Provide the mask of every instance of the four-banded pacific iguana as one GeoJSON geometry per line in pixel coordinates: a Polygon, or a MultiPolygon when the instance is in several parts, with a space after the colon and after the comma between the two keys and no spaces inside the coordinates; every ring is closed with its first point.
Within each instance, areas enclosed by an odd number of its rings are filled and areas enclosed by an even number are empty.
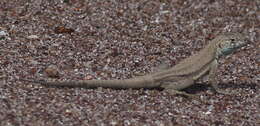
{"type": "Polygon", "coordinates": [[[209,75],[209,82],[213,88],[215,92],[221,92],[217,86],[217,82],[215,78],[216,76],[216,72],[219,58],[230,54],[241,47],[246,45],[247,43],[244,36],[239,33],[228,33],[218,36],[214,39],[204,48],[196,54],[189,57],[180,62],[176,65],[171,68],[166,69],[153,73],[128,79],[120,80],[81,80],[73,81],[55,82],[51,82],[32,80],[20,79],[22,80],[31,82],[35,83],[39,83],[44,86],[51,87],[74,87],[95,88],[99,87],[110,88],[117,88],[121,89],[134,88],[132,89],[141,88],[162,88],[172,93],[181,93],[177,90],[181,90],[190,86],[194,84],[194,82],[205,75],[209,75]]]}

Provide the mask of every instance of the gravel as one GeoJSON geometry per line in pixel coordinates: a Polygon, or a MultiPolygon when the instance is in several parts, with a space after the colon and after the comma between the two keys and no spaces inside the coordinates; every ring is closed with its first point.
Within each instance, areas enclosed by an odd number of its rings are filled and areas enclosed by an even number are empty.
{"type": "Polygon", "coordinates": [[[4,126],[23,125],[54,125],[58,126],[85,125],[110,125],[114,126],[127,125],[166,126],[203,125],[224,125],[253,126],[260,125],[259,98],[260,74],[259,63],[260,39],[260,0],[152,0],[99,0],[93,1],[71,0],[0,0],[0,7],[0,125],[4,126]],[[218,81],[222,89],[228,91],[233,95],[214,94],[209,90],[207,82],[202,80],[186,91],[197,95],[211,104],[204,104],[194,100],[179,96],[173,96],[163,91],[157,90],[130,90],[67,88],[46,88],[36,84],[19,81],[19,78],[54,80],[58,81],[67,80],[110,79],[121,79],[133,77],[137,73],[149,73],[157,66],[163,62],[167,61],[171,67],[183,59],[198,51],[217,35],[226,32],[239,32],[245,34],[249,42],[248,46],[233,55],[220,60],[218,72],[218,81]],[[54,68],[55,74],[52,74],[52,69],[49,71],[53,76],[46,75],[46,68],[54,68]]]}

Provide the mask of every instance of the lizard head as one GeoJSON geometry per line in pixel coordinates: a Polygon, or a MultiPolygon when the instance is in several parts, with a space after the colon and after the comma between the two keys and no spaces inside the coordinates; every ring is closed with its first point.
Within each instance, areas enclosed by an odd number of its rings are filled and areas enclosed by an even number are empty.
{"type": "Polygon", "coordinates": [[[216,42],[215,40],[216,44],[215,44],[217,51],[217,57],[225,56],[230,54],[240,48],[246,45],[247,43],[246,39],[244,38],[247,38],[243,35],[239,33],[226,33],[226,34],[218,36],[219,37],[215,38],[216,42]]]}

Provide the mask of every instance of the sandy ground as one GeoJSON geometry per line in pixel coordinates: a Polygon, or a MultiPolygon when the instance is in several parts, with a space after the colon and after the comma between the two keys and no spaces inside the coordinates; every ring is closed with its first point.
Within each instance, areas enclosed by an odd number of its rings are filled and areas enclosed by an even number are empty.
{"type": "Polygon", "coordinates": [[[185,0],[152,0],[96,0],[96,2],[85,2],[78,0],[0,0],[0,7],[0,125],[5,126],[23,125],[32,126],[60,125],[64,126],[79,125],[110,125],[117,126],[126,125],[167,126],[206,125],[217,126],[221,125],[252,126],[260,125],[259,99],[260,63],[260,0],[185,0]],[[218,81],[221,88],[233,95],[224,95],[212,93],[207,82],[203,80],[185,91],[197,95],[210,104],[204,104],[197,101],[180,96],[174,96],[159,90],[129,90],[66,88],[47,88],[36,84],[19,81],[19,78],[54,80],[58,81],[67,80],[110,79],[121,79],[133,77],[135,73],[149,73],[154,68],[163,62],[167,61],[171,67],[183,59],[197,52],[216,36],[226,32],[237,32],[245,34],[249,42],[247,47],[228,57],[221,59],[218,71],[218,81]]]}

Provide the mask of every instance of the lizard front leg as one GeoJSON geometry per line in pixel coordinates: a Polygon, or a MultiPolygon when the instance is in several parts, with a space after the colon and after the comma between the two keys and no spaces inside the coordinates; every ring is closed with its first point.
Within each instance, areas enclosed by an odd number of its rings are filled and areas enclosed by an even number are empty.
{"type": "Polygon", "coordinates": [[[230,94],[218,88],[218,84],[216,79],[216,75],[218,63],[217,60],[214,60],[211,64],[209,74],[209,78],[208,76],[209,83],[211,86],[214,93],[226,94],[230,94]]]}

